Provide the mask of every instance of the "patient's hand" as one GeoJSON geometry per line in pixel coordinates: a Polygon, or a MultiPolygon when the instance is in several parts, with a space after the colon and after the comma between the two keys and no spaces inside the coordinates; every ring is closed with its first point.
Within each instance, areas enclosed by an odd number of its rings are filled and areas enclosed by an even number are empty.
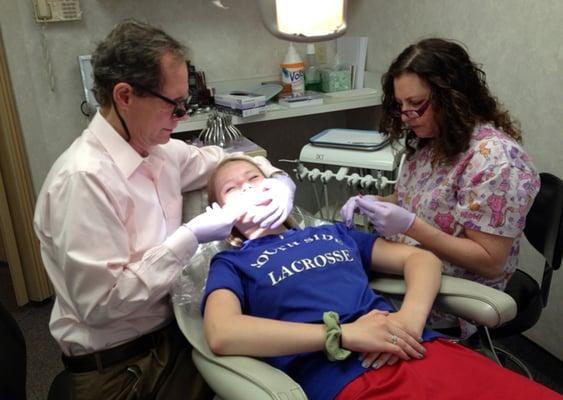
{"type": "MultiPolygon", "coordinates": [[[[401,322],[396,321],[396,318],[389,318],[391,314],[387,315],[379,311],[373,310],[359,318],[354,322],[342,325],[342,343],[344,348],[357,352],[370,354],[379,356],[386,353],[393,355],[405,360],[413,358],[420,358],[421,353],[425,351],[424,347],[417,340],[419,336],[413,336],[407,331],[403,327],[401,322]]],[[[371,357],[375,360],[376,357],[371,357]]]]}
{"type": "MultiPolygon", "coordinates": [[[[420,326],[420,324],[407,316],[404,312],[398,311],[400,312],[390,313],[386,316],[391,322],[392,326],[407,333],[410,337],[418,340],[421,336],[424,325],[420,326]]],[[[377,369],[385,365],[394,365],[399,359],[398,355],[388,352],[365,352],[360,355],[360,359],[364,367],[377,369]]],[[[425,348],[419,343],[414,348],[420,352],[413,357],[420,359],[425,351],[425,348]]],[[[396,342],[399,342],[398,337],[396,342]]]]}
{"type": "Polygon", "coordinates": [[[406,311],[400,310],[393,313],[389,313],[388,317],[393,320],[394,324],[399,327],[410,335],[418,340],[421,336],[424,328],[425,319],[416,316],[407,315],[406,311]]]}

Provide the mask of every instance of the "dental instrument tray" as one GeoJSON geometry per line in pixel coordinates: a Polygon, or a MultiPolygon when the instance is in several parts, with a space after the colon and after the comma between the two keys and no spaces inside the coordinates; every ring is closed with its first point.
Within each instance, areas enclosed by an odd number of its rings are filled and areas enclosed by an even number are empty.
{"type": "Polygon", "coordinates": [[[338,128],[336,129],[326,129],[315,135],[310,138],[309,141],[313,146],[332,147],[358,150],[371,151],[378,150],[386,146],[389,142],[388,136],[386,134],[373,130],[344,129],[338,128]]]}

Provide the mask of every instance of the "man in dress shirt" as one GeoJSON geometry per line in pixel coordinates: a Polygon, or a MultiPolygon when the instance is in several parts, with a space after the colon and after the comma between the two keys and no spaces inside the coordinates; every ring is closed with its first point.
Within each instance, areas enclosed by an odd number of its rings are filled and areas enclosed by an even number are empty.
{"type": "MultiPolygon", "coordinates": [[[[199,243],[226,238],[236,218],[213,208],[182,225],[182,192],[203,188],[209,174],[226,154],[215,146],[198,148],[170,138],[179,120],[184,119],[189,95],[185,48],[164,32],[147,24],[131,20],[119,24],[97,48],[92,56],[95,96],[101,106],[87,128],[56,161],[46,179],[38,198],[34,221],[44,263],[56,293],[50,324],[51,332],[63,351],[63,362],[70,373],[78,399],[118,399],[145,398],[168,399],[207,398],[213,395],[199,376],[192,362],[190,348],[174,322],[168,292],[183,266],[188,264],[199,243]]],[[[270,198],[262,201],[269,206],[265,214],[250,216],[268,226],[277,226],[283,222],[292,206],[295,185],[290,179],[263,159],[255,160],[268,175],[275,175],[268,180],[270,198]]]]}

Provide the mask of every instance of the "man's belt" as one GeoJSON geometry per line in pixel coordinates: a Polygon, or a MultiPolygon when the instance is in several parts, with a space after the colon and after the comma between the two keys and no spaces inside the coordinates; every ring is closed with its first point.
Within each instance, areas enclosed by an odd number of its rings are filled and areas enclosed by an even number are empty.
{"type": "Polygon", "coordinates": [[[156,348],[159,343],[160,334],[164,331],[172,327],[175,323],[171,323],[165,327],[153,332],[144,335],[131,341],[106,350],[102,350],[94,353],[76,356],[69,356],[62,354],[62,362],[69,371],[77,373],[93,371],[98,369],[102,369],[126,360],[146,353],[152,349],[156,348]]]}

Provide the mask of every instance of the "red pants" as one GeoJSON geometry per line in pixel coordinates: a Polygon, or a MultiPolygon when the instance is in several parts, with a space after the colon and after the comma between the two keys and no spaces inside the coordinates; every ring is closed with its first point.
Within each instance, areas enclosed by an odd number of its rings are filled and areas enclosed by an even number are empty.
{"type": "Polygon", "coordinates": [[[384,366],[377,370],[370,370],[349,383],[337,396],[335,400],[372,399],[394,399],[439,400],[444,399],[499,400],[504,399],[517,400],[563,399],[561,395],[516,373],[502,367],[480,354],[457,344],[444,340],[437,340],[424,344],[427,350],[422,360],[401,361],[392,366],[384,366]]]}

